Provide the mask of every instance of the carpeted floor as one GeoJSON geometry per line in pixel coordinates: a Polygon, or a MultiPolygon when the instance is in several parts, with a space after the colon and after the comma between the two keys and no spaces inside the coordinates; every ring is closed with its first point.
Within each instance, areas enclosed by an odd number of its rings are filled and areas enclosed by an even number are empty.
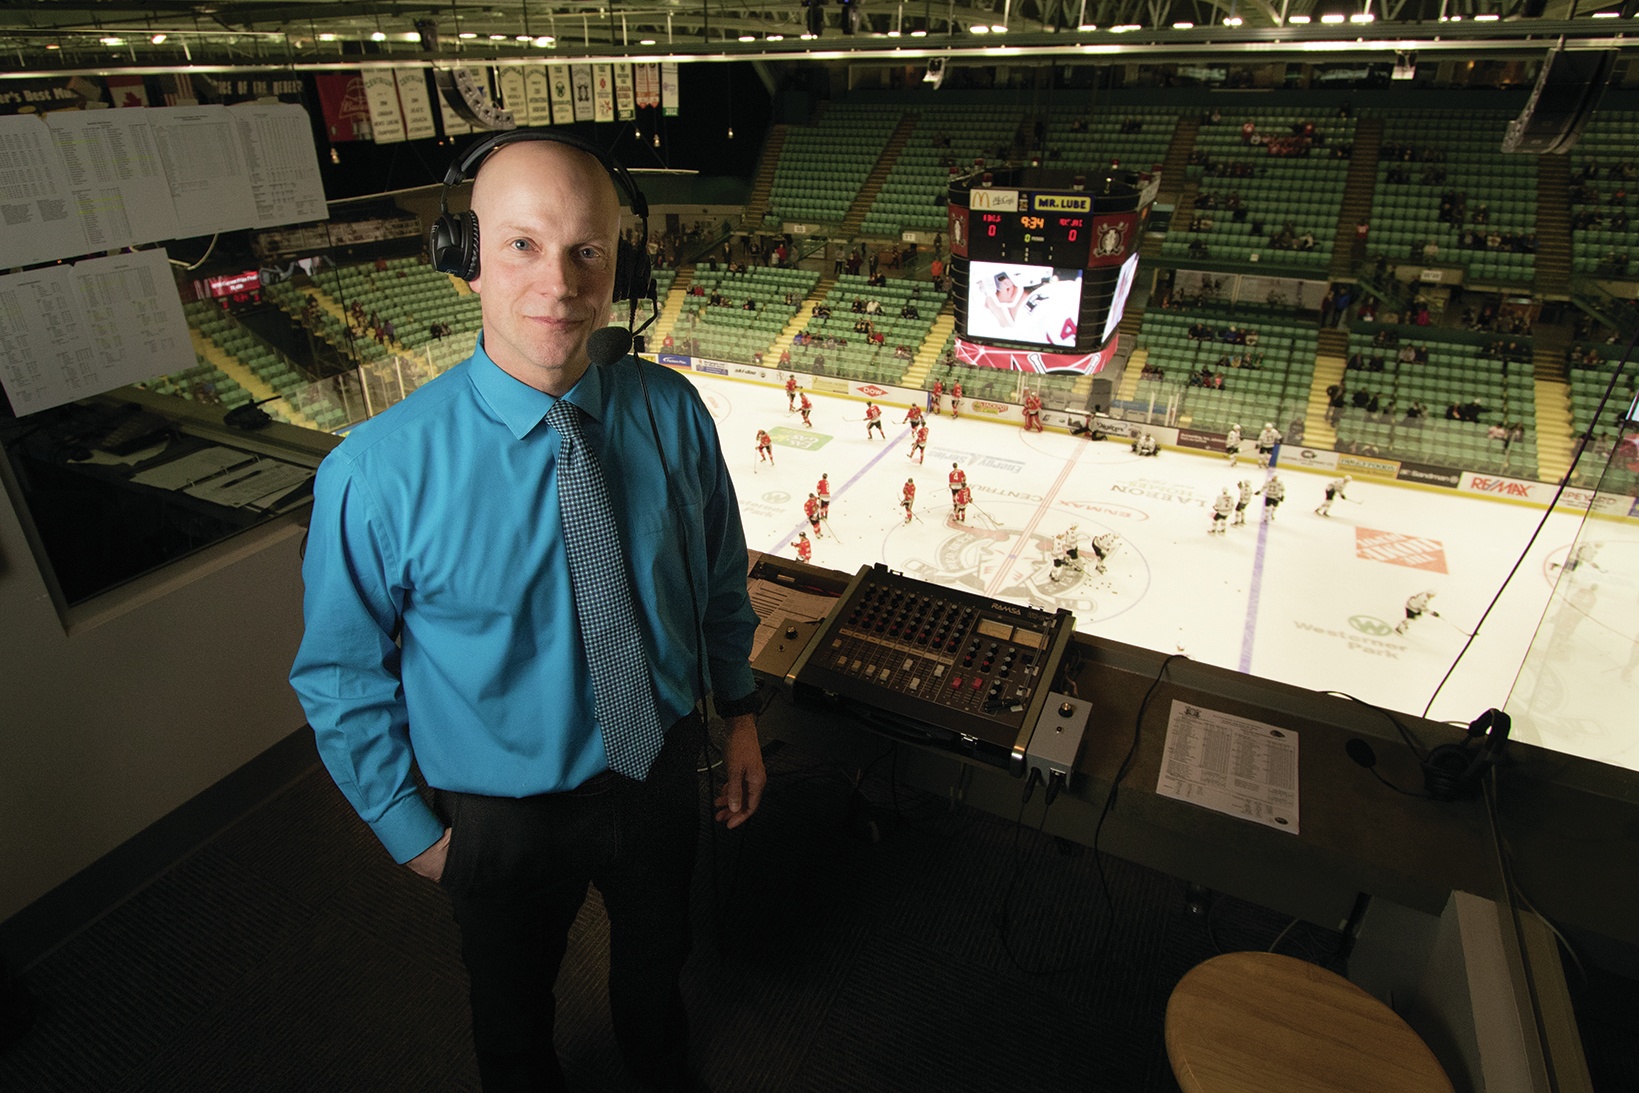
{"type": "MultiPolygon", "coordinates": [[[[858,789],[843,771],[787,747],[770,754],[771,786],[759,816],[738,833],[703,834],[696,896],[697,948],[685,977],[702,1073],[720,1093],[783,1091],[994,1093],[1013,1090],[1176,1091],[1161,1039],[1167,993],[1191,966],[1223,949],[1267,948],[1290,923],[1272,912],[1218,896],[1207,915],[1191,914],[1178,881],[1106,857],[1114,914],[1106,903],[1091,850],[891,785],[886,761],[858,789]]],[[[31,969],[25,979],[40,1005],[36,1028],[0,1060],[0,1089],[47,1092],[476,1090],[456,934],[441,890],[390,862],[317,765],[286,790],[31,969]]],[[[576,1086],[589,1091],[630,1089],[609,1033],[603,982],[608,937],[595,890],[581,914],[560,981],[559,1051],[576,1086]]],[[[1281,951],[1330,963],[1340,938],[1300,923],[1281,940],[1281,951]]]]}

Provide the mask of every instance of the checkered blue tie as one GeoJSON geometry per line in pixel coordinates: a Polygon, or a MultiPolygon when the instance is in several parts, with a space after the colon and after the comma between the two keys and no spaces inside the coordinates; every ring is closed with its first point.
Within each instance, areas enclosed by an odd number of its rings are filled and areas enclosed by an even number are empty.
{"type": "Polygon", "coordinates": [[[559,399],[544,419],[562,437],[557,472],[562,525],[578,619],[593,684],[597,716],[602,728],[609,769],[639,780],[645,777],[664,741],[634,605],[631,586],[605,479],[596,456],[582,433],[579,408],[565,399],[559,399]]]}

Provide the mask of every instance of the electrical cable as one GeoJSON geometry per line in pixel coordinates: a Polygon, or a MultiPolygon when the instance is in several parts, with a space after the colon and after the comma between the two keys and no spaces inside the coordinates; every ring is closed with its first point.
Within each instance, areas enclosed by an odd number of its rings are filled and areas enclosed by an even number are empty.
{"type": "Polygon", "coordinates": [[[1587,428],[1580,437],[1569,466],[1522,550],[1475,625],[1464,644],[1431,694],[1422,715],[1427,717],[1435,700],[1473,644],[1490,615],[1532,549],[1567,488],[1591,440],[1594,424],[1602,420],[1618,381],[1625,371],[1639,337],[1638,327],[1625,346],[1621,360],[1612,372],[1611,378],[1587,428]]]}
{"type": "Polygon", "coordinates": [[[1410,748],[1420,761],[1426,760],[1430,750],[1401,722],[1394,712],[1348,693],[1337,690],[1328,690],[1321,693],[1343,698],[1370,708],[1384,715],[1396,729],[1403,740],[1410,748]]]}

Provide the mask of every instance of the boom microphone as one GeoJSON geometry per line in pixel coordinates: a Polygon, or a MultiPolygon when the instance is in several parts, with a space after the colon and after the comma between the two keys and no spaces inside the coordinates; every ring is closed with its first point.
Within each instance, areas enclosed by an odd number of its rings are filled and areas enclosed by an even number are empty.
{"type": "Polygon", "coordinates": [[[601,366],[609,366],[619,361],[631,351],[633,343],[633,335],[628,329],[617,326],[609,326],[600,329],[591,334],[587,342],[587,353],[592,362],[601,366]]]}

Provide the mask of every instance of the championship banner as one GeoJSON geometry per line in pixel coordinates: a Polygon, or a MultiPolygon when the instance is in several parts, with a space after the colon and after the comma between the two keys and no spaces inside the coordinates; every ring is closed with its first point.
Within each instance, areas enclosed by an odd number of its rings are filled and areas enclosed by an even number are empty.
{"type": "Polygon", "coordinates": [[[520,124],[527,124],[528,110],[527,106],[524,70],[519,66],[506,66],[498,69],[498,84],[502,106],[513,113],[516,121],[520,124]]]}
{"type": "Polygon", "coordinates": [[[616,63],[614,69],[615,102],[618,119],[624,121],[636,118],[635,91],[631,64],[616,63]]]}
{"type": "Polygon", "coordinates": [[[596,64],[592,66],[594,86],[594,120],[598,122],[609,122],[615,120],[615,96],[612,67],[610,64],[596,64]]]}
{"type": "Polygon", "coordinates": [[[370,115],[361,75],[357,72],[340,74],[321,73],[314,76],[328,137],[331,143],[342,143],[368,139],[370,128],[370,115]]]}
{"type": "MultiPolygon", "coordinates": [[[[435,96],[441,126],[446,136],[454,136],[472,132],[472,125],[461,117],[451,105],[444,94],[440,93],[435,96]]],[[[475,79],[481,78],[481,70],[468,70],[475,73],[475,79]]]]}
{"type": "Polygon", "coordinates": [[[569,68],[573,87],[574,121],[594,121],[593,78],[591,67],[587,65],[576,65],[569,68]]]}
{"type": "Polygon", "coordinates": [[[546,126],[552,124],[550,86],[546,64],[529,65],[524,69],[527,124],[533,126],[546,126]]]}
{"type": "Polygon", "coordinates": [[[403,115],[399,104],[396,81],[391,69],[372,69],[363,73],[364,89],[369,108],[371,126],[375,143],[381,144],[403,142],[406,138],[406,134],[403,115]]]}
{"type": "Polygon", "coordinates": [[[570,66],[566,64],[552,64],[547,67],[550,88],[551,106],[551,123],[555,125],[568,125],[575,121],[575,104],[570,66]]]}
{"type": "Polygon", "coordinates": [[[636,66],[637,102],[638,107],[656,107],[660,105],[659,65],[655,63],[643,63],[636,66]]]}
{"type": "Polygon", "coordinates": [[[1113,338],[1099,350],[1089,353],[1062,354],[987,346],[957,338],[955,342],[955,359],[960,363],[971,366],[995,368],[1000,370],[1039,373],[1073,372],[1090,375],[1100,372],[1113,358],[1119,343],[1119,338],[1113,338]]]}
{"type": "Polygon", "coordinates": [[[437,129],[427,85],[427,70],[420,67],[403,67],[393,70],[407,138],[413,140],[436,137],[437,129]]]}
{"type": "Polygon", "coordinates": [[[668,61],[661,64],[661,102],[664,116],[677,116],[679,112],[679,87],[678,64],[674,61],[668,61]]]}

